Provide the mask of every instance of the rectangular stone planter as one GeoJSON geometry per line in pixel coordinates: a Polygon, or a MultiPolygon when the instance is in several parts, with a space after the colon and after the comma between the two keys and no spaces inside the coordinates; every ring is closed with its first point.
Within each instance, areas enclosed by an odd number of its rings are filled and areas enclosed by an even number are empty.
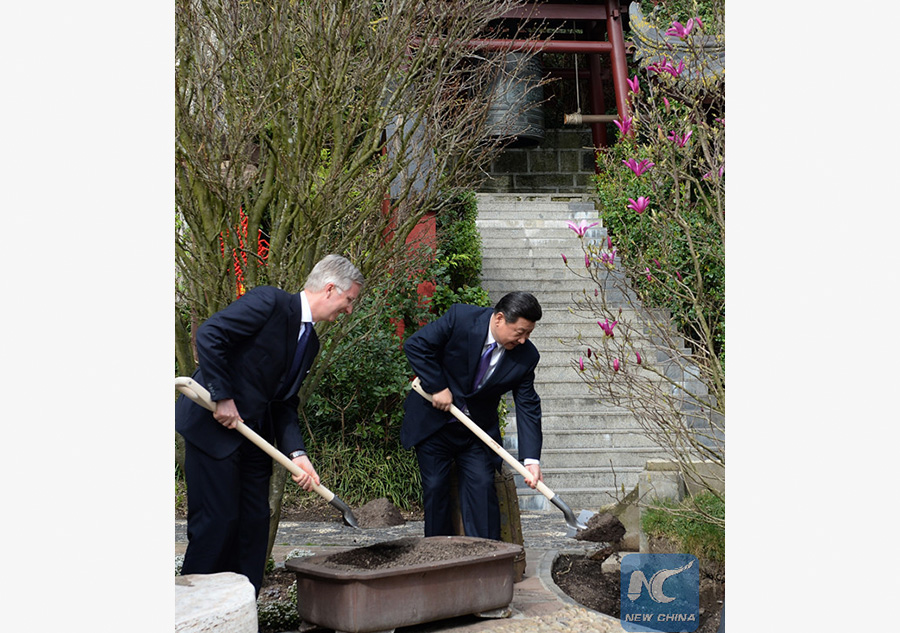
{"type": "MultiPolygon", "coordinates": [[[[329,554],[285,561],[285,567],[297,574],[298,613],[304,622],[349,633],[370,633],[442,619],[505,608],[512,601],[514,578],[514,559],[524,549],[519,545],[488,540],[493,546],[493,552],[487,555],[464,556],[446,560],[385,569],[357,570],[336,569],[322,564],[329,554]]],[[[464,543],[482,542],[487,540],[470,537],[424,537],[420,540],[449,539],[464,543]]]]}

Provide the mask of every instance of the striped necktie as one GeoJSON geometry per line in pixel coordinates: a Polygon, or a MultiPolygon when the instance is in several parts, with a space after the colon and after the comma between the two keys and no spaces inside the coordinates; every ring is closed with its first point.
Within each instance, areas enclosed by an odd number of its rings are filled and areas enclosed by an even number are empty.
{"type": "Polygon", "coordinates": [[[494,350],[497,346],[497,342],[492,342],[488,347],[481,357],[473,385],[472,390],[475,391],[480,387],[486,373],[490,364],[491,357],[494,350]]]}

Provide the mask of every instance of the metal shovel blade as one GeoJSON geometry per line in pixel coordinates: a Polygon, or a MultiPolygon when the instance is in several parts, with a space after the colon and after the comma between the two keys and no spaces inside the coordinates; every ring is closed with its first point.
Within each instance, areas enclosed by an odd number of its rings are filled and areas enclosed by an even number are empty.
{"type": "Polygon", "coordinates": [[[587,510],[582,510],[578,515],[574,525],[572,523],[568,523],[567,537],[574,537],[581,530],[587,529],[587,524],[591,517],[592,517],[597,513],[587,510]]]}
{"type": "Polygon", "coordinates": [[[351,527],[359,529],[358,523],[349,506],[345,502],[335,495],[328,503],[343,513],[343,519],[345,524],[351,527]]]}
{"type": "Polygon", "coordinates": [[[579,530],[587,529],[587,525],[578,520],[569,506],[560,498],[558,494],[555,494],[549,501],[563,512],[565,520],[570,532],[567,536],[572,536],[579,530]]]}

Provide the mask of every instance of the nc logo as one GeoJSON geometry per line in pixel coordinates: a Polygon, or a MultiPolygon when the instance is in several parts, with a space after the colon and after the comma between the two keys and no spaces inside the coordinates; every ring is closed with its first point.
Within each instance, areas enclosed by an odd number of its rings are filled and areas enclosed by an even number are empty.
{"type": "Polygon", "coordinates": [[[681,573],[693,566],[694,562],[693,560],[686,565],[675,569],[662,569],[653,574],[648,581],[643,571],[637,570],[631,573],[627,595],[631,601],[637,600],[642,593],[645,586],[651,599],[657,603],[664,604],[674,601],[675,597],[667,596],[663,591],[663,586],[666,580],[673,576],[681,573]]]}
{"type": "Polygon", "coordinates": [[[638,554],[625,555],[621,561],[620,584],[620,620],[625,631],[632,632],[656,631],[673,633],[696,630],[699,624],[699,562],[695,556],[686,554],[638,554]],[[646,588],[649,599],[643,597],[646,588]]]}

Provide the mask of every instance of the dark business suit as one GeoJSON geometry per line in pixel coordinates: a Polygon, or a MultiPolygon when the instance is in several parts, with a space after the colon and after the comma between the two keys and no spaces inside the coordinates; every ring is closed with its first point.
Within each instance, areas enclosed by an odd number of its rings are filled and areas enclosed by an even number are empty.
{"type": "MultiPolygon", "coordinates": [[[[511,390],[515,403],[519,458],[540,459],[542,440],[540,399],[534,388],[534,373],[540,354],[530,341],[504,352],[493,372],[478,390],[473,391],[472,386],[493,310],[456,303],[438,320],[425,326],[409,338],[404,346],[407,357],[424,390],[432,395],[449,387],[457,407],[469,411],[469,417],[498,442],[502,443],[499,426],[498,406],[502,395],[511,390]]],[[[423,479],[423,499],[426,518],[425,536],[453,534],[449,501],[449,469],[451,460],[457,460],[463,525],[467,535],[500,539],[500,522],[493,473],[501,464],[501,459],[476,436],[449,413],[438,410],[419,394],[411,391],[406,400],[401,440],[405,448],[415,447],[423,479]]]]}
{"type": "MultiPolygon", "coordinates": [[[[302,322],[301,296],[263,285],[254,289],[208,319],[197,331],[196,342],[200,365],[193,378],[208,389],[214,402],[233,398],[245,424],[286,454],[305,448],[296,413],[299,405],[297,390],[311,367],[320,346],[312,329],[298,370],[291,378],[289,374],[302,322]]],[[[182,395],[176,403],[176,429],[186,440],[185,470],[188,487],[188,544],[182,574],[232,571],[246,575],[259,591],[264,571],[269,519],[268,488],[272,467],[271,458],[235,430],[223,427],[209,411],[182,395]]]]}

